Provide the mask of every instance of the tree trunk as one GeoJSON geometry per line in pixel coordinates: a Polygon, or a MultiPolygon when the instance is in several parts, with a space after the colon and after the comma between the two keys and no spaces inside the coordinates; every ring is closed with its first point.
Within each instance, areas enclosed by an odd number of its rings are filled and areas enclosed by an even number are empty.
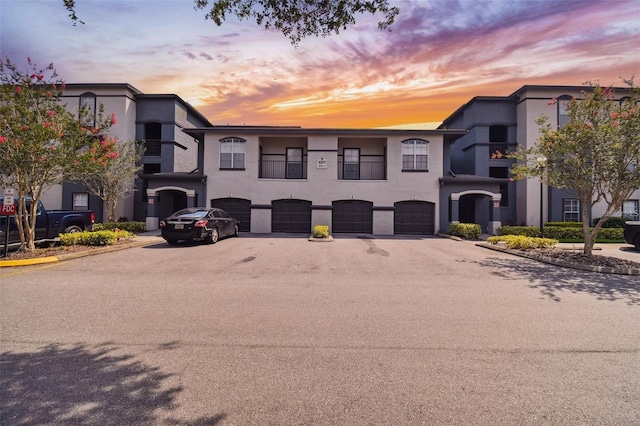
{"type": "Polygon", "coordinates": [[[592,255],[593,247],[595,243],[595,239],[597,234],[597,230],[590,230],[590,223],[589,212],[587,209],[583,209],[582,216],[583,229],[584,239],[584,247],[583,252],[587,255],[592,255]]]}

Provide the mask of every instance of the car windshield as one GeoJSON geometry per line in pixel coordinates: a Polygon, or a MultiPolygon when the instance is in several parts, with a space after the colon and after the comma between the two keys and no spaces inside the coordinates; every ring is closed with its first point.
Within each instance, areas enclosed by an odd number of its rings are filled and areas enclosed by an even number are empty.
{"type": "Polygon", "coordinates": [[[203,217],[207,214],[208,210],[200,210],[194,211],[186,210],[182,210],[177,212],[172,216],[177,217],[184,219],[199,219],[203,217]]]}

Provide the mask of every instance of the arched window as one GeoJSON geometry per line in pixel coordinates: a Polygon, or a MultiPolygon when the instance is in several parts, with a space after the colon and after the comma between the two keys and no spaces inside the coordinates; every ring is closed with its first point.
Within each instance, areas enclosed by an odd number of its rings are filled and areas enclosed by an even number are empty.
{"type": "Polygon", "coordinates": [[[568,104],[572,99],[572,97],[568,95],[563,95],[557,98],[557,118],[558,128],[564,127],[568,122],[570,118],[567,109],[568,104]]]}
{"type": "Polygon", "coordinates": [[[96,123],[96,106],[97,98],[95,94],[90,92],[87,92],[80,95],[79,108],[80,106],[80,119],[85,126],[90,127],[95,127],[96,123]]]}
{"type": "Polygon", "coordinates": [[[235,170],[244,170],[245,166],[245,155],[246,151],[245,144],[247,142],[243,139],[233,137],[229,137],[220,140],[220,169],[235,170]]]}
{"type": "Polygon", "coordinates": [[[410,140],[406,140],[402,142],[402,171],[428,171],[428,141],[417,139],[412,139],[410,140]]]}

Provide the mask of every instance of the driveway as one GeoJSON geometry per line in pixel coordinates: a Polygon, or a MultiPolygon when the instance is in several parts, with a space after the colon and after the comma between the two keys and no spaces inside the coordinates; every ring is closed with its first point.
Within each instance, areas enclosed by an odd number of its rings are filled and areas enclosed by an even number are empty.
{"type": "Polygon", "coordinates": [[[0,271],[1,319],[0,424],[66,423],[117,424],[279,424],[361,425],[370,424],[640,424],[640,281],[638,277],[616,276],[559,268],[477,247],[472,243],[435,238],[415,239],[341,237],[330,243],[313,243],[299,237],[270,235],[225,239],[216,244],[171,247],[163,243],[59,263],[0,271]]]}

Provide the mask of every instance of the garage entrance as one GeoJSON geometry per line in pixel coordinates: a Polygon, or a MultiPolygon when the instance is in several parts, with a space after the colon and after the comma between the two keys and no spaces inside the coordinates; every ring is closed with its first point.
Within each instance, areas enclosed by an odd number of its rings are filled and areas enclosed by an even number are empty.
{"type": "Polygon", "coordinates": [[[371,234],[373,231],[373,203],[361,200],[339,200],[333,202],[332,229],[332,233],[362,233],[371,234]]]}
{"type": "Polygon", "coordinates": [[[276,200],[272,201],[272,232],[295,233],[305,233],[309,234],[311,231],[311,201],[292,199],[285,199],[281,200],[276,200]]]}
{"type": "Polygon", "coordinates": [[[224,210],[232,217],[240,221],[239,230],[243,232],[250,232],[251,228],[251,204],[250,200],[235,198],[220,198],[211,200],[211,207],[224,210]]]}
{"type": "Polygon", "coordinates": [[[433,235],[435,231],[434,222],[434,216],[435,204],[424,201],[410,200],[412,201],[402,201],[394,203],[395,210],[394,213],[394,234],[415,235],[433,235]]]}

